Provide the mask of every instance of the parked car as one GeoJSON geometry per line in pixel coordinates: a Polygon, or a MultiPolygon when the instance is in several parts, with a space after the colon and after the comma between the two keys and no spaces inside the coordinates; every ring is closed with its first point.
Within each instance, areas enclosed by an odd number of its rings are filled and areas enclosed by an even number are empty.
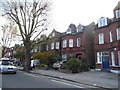
{"type": "Polygon", "coordinates": [[[64,62],[65,64],[65,61],[58,61],[54,63],[53,64],[53,68],[58,70],[59,68],[60,70],[60,66],[61,67],[64,62]]]}
{"type": "Polygon", "coordinates": [[[17,71],[17,67],[13,65],[13,64],[10,60],[6,59],[1,59],[0,62],[0,73],[15,73],[15,75],[17,71]]]}
{"type": "Polygon", "coordinates": [[[39,66],[40,62],[40,60],[38,59],[35,59],[31,60],[31,68],[33,68],[39,66]]]}

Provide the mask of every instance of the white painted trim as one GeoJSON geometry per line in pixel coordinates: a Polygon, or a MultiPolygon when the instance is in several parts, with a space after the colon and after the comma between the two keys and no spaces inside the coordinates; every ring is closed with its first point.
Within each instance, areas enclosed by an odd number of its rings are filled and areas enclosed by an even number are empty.
{"type": "Polygon", "coordinates": [[[120,74],[120,70],[109,70],[113,73],[120,74]]]}
{"type": "Polygon", "coordinates": [[[101,69],[94,69],[97,71],[101,71],[101,69]]]}
{"type": "Polygon", "coordinates": [[[118,66],[114,65],[116,66],[109,65],[112,67],[120,67],[120,66],[118,66]]]}

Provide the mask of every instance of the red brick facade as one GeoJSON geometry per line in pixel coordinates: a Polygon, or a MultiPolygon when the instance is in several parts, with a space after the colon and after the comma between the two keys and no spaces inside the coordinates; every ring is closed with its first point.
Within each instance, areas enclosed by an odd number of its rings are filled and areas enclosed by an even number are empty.
{"type": "Polygon", "coordinates": [[[85,38],[83,32],[82,32],[78,34],[74,34],[64,35],[61,37],[61,41],[66,40],[67,40],[67,47],[65,48],[63,48],[62,44],[63,46],[63,42],[61,42],[61,50],[62,54],[66,54],[67,56],[67,60],[69,57],[69,55],[73,54],[74,58],[75,56],[77,59],[79,54],[81,58],[85,58],[85,38]],[[69,39],[73,39],[73,47],[69,47],[69,39]],[[81,44],[80,47],[77,47],[77,38],[81,38],[80,41],[81,44]]]}
{"type": "Polygon", "coordinates": [[[103,69],[102,65],[103,61],[103,57],[101,63],[98,63],[100,52],[105,53],[103,52],[107,52],[108,54],[109,66],[111,67],[108,69],[120,69],[120,62],[119,58],[120,59],[118,55],[118,53],[120,50],[120,39],[117,39],[117,36],[120,36],[120,35],[117,35],[117,29],[120,28],[120,17],[118,18],[116,18],[116,10],[120,10],[120,7],[117,7],[120,6],[120,5],[117,5],[117,6],[114,10],[114,18],[112,19],[108,19],[107,17],[107,25],[100,27],[99,28],[97,23],[96,28],[94,31],[94,38],[95,52],[96,68],[103,69]],[[99,44],[100,40],[99,39],[99,34],[100,34],[103,33],[104,37],[104,42],[103,44],[99,44]],[[112,38],[112,41],[110,41],[110,38],[112,38]],[[111,37],[110,35],[111,32],[111,37]]]}
{"type": "Polygon", "coordinates": [[[70,59],[68,58],[72,56],[71,55],[78,59],[81,59],[85,61],[88,65],[93,66],[95,65],[94,58],[93,59],[94,55],[94,51],[93,36],[93,32],[95,28],[95,24],[93,23],[89,24],[91,25],[85,26],[78,25],[75,30],[71,29],[70,28],[71,25],[70,25],[68,30],[66,31],[64,35],[61,36],[61,53],[63,58],[65,58],[63,55],[67,55],[66,56],[66,60],[70,59]],[[69,40],[72,39],[73,41],[73,46],[71,47],[69,47],[69,40]],[[66,47],[63,47],[63,43],[65,39],[66,41],[66,47]],[[67,32],[69,32],[67,31],[71,30],[71,33],[68,34],[67,32]],[[78,40],[76,39],[80,38],[80,40],[78,43],[78,40]],[[80,43],[80,46],[79,46],[76,44],[80,43]]]}

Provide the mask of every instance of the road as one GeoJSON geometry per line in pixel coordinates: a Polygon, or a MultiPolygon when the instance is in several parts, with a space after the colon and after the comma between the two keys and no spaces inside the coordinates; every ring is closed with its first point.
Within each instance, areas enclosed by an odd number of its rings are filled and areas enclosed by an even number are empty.
{"type": "Polygon", "coordinates": [[[90,86],[89,86],[76,83],[68,81],[67,81],[60,79],[49,77],[44,76],[40,75],[33,74],[20,71],[18,71],[17,74],[2,74],[2,88],[95,88],[90,86]]]}

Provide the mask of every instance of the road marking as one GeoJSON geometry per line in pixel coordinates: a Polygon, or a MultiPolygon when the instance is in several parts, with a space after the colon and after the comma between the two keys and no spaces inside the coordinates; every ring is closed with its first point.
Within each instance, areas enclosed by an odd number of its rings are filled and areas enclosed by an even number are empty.
{"type": "Polygon", "coordinates": [[[35,75],[33,75],[35,74],[23,73],[26,75],[34,77],[40,77],[35,75]]]}
{"type": "Polygon", "coordinates": [[[51,81],[64,84],[75,87],[80,88],[84,88],[84,87],[71,84],[64,82],[53,80],[51,80],[51,81]]]}

